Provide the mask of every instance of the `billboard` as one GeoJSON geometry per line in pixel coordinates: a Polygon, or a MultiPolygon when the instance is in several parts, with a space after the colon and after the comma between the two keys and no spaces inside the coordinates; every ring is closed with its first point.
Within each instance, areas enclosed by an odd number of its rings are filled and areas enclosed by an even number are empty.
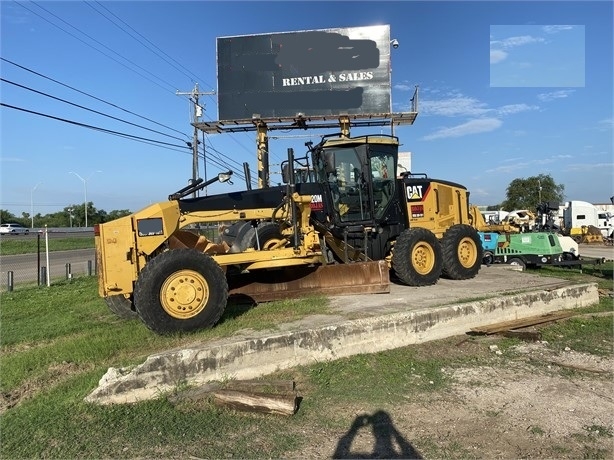
{"type": "Polygon", "coordinates": [[[300,114],[306,117],[323,117],[341,115],[374,115],[391,113],[390,80],[390,25],[328,29],[217,38],[218,121],[295,117],[300,114]]]}

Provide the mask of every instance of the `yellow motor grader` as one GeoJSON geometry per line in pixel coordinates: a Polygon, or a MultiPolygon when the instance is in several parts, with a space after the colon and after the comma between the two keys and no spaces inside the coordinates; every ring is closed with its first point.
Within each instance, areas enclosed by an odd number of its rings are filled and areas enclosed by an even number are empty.
{"type": "Polygon", "coordinates": [[[153,332],[164,333],[211,327],[220,319],[230,294],[245,294],[258,301],[316,293],[332,294],[389,292],[389,272],[402,283],[412,286],[433,285],[442,275],[454,279],[470,279],[478,273],[482,259],[482,247],[476,230],[469,220],[467,190],[460,184],[397,174],[399,139],[392,135],[350,137],[343,133],[323,136],[317,146],[307,142],[308,173],[295,177],[295,153],[289,148],[284,185],[201,197],[187,197],[216,180],[225,181],[231,176],[229,172],[209,181],[199,181],[169,196],[169,200],[155,204],[133,214],[95,227],[99,291],[113,312],[123,317],[139,317],[153,332]],[[219,238],[208,239],[193,229],[196,224],[219,226],[219,238]],[[412,219],[434,215],[432,224],[412,225],[412,219]]]}

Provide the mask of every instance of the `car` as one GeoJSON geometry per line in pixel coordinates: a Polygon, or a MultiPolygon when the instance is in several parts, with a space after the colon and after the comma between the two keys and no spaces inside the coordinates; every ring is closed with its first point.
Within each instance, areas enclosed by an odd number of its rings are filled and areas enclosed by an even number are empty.
{"type": "Polygon", "coordinates": [[[0,226],[0,234],[9,234],[13,235],[24,234],[29,234],[29,229],[22,226],[22,225],[15,223],[2,223],[0,226]]]}

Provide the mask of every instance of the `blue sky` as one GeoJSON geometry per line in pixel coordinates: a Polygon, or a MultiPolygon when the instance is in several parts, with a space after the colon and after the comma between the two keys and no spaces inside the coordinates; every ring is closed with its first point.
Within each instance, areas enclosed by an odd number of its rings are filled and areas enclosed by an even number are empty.
{"type": "MultiPolygon", "coordinates": [[[[613,169],[613,10],[611,1],[574,1],[336,2],[215,2],[211,1],[31,2],[1,1],[1,103],[47,115],[39,115],[1,106],[1,207],[21,216],[21,212],[52,213],[87,199],[100,209],[139,209],[185,186],[192,170],[191,152],[184,143],[192,138],[191,108],[186,96],[177,95],[175,91],[189,92],[197,81],[202,92],[216,90],[216,37],[385,24],[401,46],[391,51],[393,111],[406,111],[415,86],[420,88],[419,115],[414,125],[395,129],[406,151],[412,151],[412,170],[467,185],[474,205],[496,204],[504,200],[506,187],[513,179],[548,174],[565,186],[565,198],[605,204],[614,193],[613,169]],[[168,143],[163,147],[107,133],[112,131],[168,143]],[[74,123],[93,126],[107,131],[87,129],[74,123]]],[[[209,194],[244,189],[241,165],[246,160],[256,176],[255,133],[208,135],[205,144],[212,161],[207,163],[207,178],[223,170],[225,163],[238,174],[233,184],[210,186],[209,194]]],[[[316,130],[275,134],[270,143],[272,182],[280,181],[279,166],[289,146],[304,153],[304,141],[320,139],[316,130]]],[[[204,120],[217,119],[216,96],[200,96],[206,106],[204,120]]],[[[367,134],[367,130],[354,129],[352,135],[367,134]]]]}

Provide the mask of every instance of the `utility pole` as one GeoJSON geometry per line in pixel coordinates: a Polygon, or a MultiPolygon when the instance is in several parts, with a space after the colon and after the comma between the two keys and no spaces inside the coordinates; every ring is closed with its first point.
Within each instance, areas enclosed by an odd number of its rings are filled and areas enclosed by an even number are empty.
{"type": "MultiPolygon", "coordinates": [[[[190,100],[193,104],[194,111],[193,112],[193,118],[192,123],[196,124],[203,113],[203,107],[199,103],[199,96],[204,95],[212,95],[216,94],[215,91],[207,92],[199,92],[198,83],[195,83],[195,86],[193,90],[189,92],[184,92],[176,91],[176,95],[186,95],[191,96],[190,100]]],[[[194,129],[193,138],[191,144],[193,154],[192,169],[192,184],[198,179],[198,129],[195,125],[194,129]]],[[[192,197],[196,197],[196,192],[194,192],[192,197]]],[[[189,147],[191,143],[187,143],[189,147]]]]}

